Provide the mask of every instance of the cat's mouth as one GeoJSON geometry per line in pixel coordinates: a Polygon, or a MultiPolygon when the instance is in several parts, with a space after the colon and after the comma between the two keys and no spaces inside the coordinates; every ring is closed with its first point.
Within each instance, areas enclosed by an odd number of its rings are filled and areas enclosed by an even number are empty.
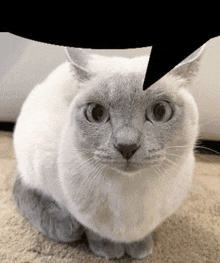
{"type": "Polygon", "coordinates": [[[124,172],[129,173],[137,172],[138,171],[144,168],[143,167],[142,165],[138,165],[133,163],[127,162],[122,168],[121,170],[124,172]]]}
{"type": "Polygon", "coordinates": [[[158,164],[158,162],[161,162],[163,158],[161,157],[155,156],[157,157],[146,158],[141,161],[143,162],[132,162],[128,161],[123,165],[119,169],[123,171],[124,172],[128,173],[132,173],[137,172],[148,167],[150,167],[158,164]]]}
{"type": "Polygon", "coordinates": [[[163,158],[160,154],[160,156],[156,155],[157,156],[147,157],[143,158],[143,159],[138,161],[130,160],[114,160],[110,158],[103,158],[99,159],[100,162],[105,165],[111,169],[115,170],[119,172],[127,173],[128,174],[135,173],[141,170],[154,165],[158,164],[158,162],[161,162],[163,158]]]}

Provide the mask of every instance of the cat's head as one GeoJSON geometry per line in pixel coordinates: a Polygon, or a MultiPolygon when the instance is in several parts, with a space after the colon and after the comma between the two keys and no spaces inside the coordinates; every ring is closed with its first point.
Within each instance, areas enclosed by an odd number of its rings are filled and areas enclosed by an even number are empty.
{"type": "Polygon", "coordinates": [[[69,126],[74,142],[68,147],[73,148],[73,154],[77,149],[83,161],[92,162],[97,165],[102,163],[107,167],[115,169],[126,174],[130,174],[155,163],[161,162],[165,159],[169,159],[175,162],[181,159],[185,153],[192,151],[196,141],[198,132],[198,114],[195,102],[185,86],[190,83],[193,75],[197,72],[198,64],[203,47],[201,47],[160,80],[144,91],[143,84],[149,57],[145,56],[137,57],[131,59],[119,57],[108,57],[88,54],[83,49],[66,48],[72,73],[76,78],[77,91],[70,107],[69,126]]]}

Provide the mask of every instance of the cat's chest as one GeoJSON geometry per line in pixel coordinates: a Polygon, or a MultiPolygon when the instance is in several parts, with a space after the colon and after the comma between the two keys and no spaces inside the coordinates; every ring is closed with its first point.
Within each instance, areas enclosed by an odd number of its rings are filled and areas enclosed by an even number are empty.
{"type": "Polygon", "coordinates": [[[81,197],[77,196],[77,204],[75,201],[73,212],[78,220],[97,233],[116,241],[125,242],[131,242],[143,238],[152,231],[164,220],[173,213],[177,209],[184,198],[185,198],[190,186],[192,172],[192,168],[190,162],[188,162],[187,170],[184,171],[185,177],[181,176],[183,171],[180,168],[180,173],[174,177],[171,173],[170,176],[158,178],[157,174],[152,172],[151,174],[147,171],[141,175],[125,180],[115,180],[113,184],[110,184],[94,185],[89,192],[85,196],[86,188],[81,197]]]}
{"type": "Polygon", "coordinates": [[[131,178],[123,178],[123,180],[116,180],[111,185],[110,183],[102,184],[102,188],[98,185],[85,196],[80,199],[78,195],[77,215],[81,221],[90,228],[103,234],[112,239],[117,238],[117,240],[126,241],[132,241],[146,235],[146,231],[150,228],[146,225],[152,222],[152,226],[158,223],[159,216],[158,215],[158,211],[162,212],[160,208],[162,196],[164,194],[163,189],[160,190],[160,185],[156,184],[156,177],[153,179],[147,178],[149,175],[141,175],[131,178]]]}

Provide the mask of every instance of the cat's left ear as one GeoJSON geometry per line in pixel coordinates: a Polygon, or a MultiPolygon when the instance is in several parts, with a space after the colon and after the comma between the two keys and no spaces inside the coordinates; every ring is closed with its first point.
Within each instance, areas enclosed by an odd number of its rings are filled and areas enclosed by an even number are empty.
{"type": "Polygon", "coordinates": [[[68,61],[70,62],[73,69],[75,73],[79,80],[85,81],[90,79],[91,78],[91,74],[87,67],[89,59],[89,56],[83,49],[79,48],[69,47],[65,47],[65,51],[67,56],[68,61]]]}
{"type": "Polygon", "coordinates": [[[170,73],[180,77],[188,82],[190,82],[193,77],[194,76],[195,76],[198,71],[201,58],[204,51],[205,47],[206,44],[204,44],[185,59],[174,68],[170,73]]]}

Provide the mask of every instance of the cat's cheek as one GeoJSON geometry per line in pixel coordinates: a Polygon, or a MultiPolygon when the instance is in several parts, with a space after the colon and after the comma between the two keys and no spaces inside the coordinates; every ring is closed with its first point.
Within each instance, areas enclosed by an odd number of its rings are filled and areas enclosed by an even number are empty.
{"type": "Polygon", "coordinates": [[[197,139],[199,130],[198,121],[198,112],[196,104],[195,105],[194,101],[191,101],[191,103],[187,103],[185,107],[183,119],[182,124],[180,127],[181,134],[179,135],[185,140],[185,144],[188,144],[195,143],[196,139],[197,139]]]}
{"type": "Polygon", "coordinates": [[[181,88],[180,93],[184,99],[184,107],[185,119],[188,119],[190,121],[189,125],[193,126],[197,126],[199,120],[199,116],[198,109],[197,105],[193,97],[187,90],[181,88]]]}

